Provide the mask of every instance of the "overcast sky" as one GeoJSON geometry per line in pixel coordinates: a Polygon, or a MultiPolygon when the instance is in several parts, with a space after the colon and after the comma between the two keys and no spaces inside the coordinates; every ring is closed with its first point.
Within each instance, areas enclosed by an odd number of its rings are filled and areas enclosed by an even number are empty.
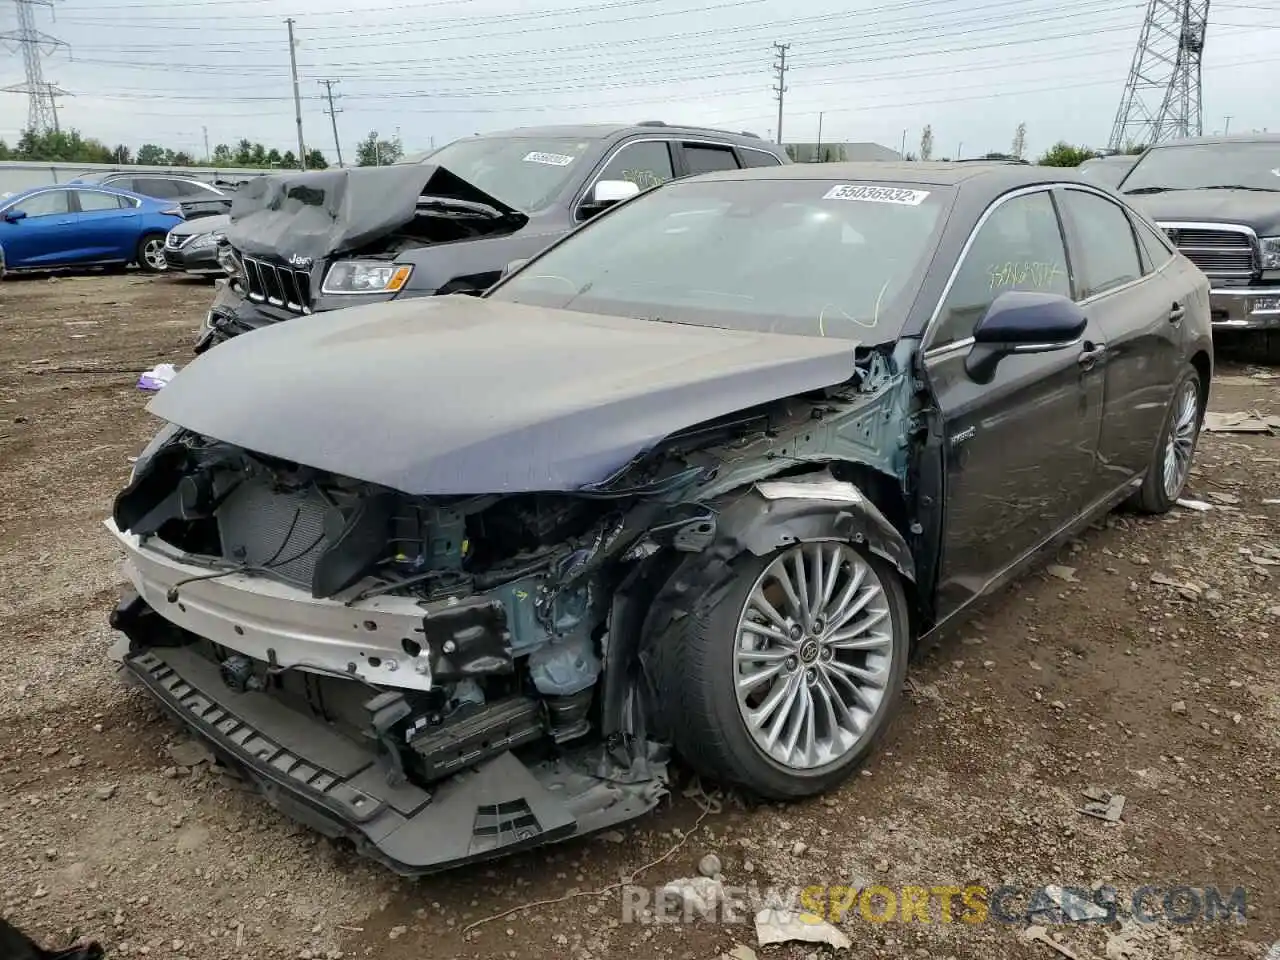
{"type": "MultiPolygon", "coordinates": [[[[1009,150],[1018,122],[1027,123],[1027,150],[1033,155],[1058,139],[1098,146],[1106,144],[1142,22],[1146,0],[805,0],[525,0],[162,0],[56,0],[54,9],[34,7],[39,28],[68,44],[43,60],[44,77],[74,95],[58,99],[60,123],[112,145],[152,142],[204,156],[204,127],[211,147],[246,137],[283,150],[296,148],[285,17],[294,17],[305,137],[334,161],[333,139],[318,80],[339,79],[339,134],[349,162],[356,141],[372,129],[401,137],[410,152],[478,132],[546,122],[659,119],[748,129],[772,138],[777,126],[772,43],[789,43],[783,139],[814,141],[822,112],[822,140],[873,141],[917,151],[923,125],[932,125],[935,157],[1009,150]]],[[[1280,0],[1214,0],[1204,62],[1205,133],[1230,130],[1280,129],[1280,99],[1273,94],[1280,55],[1280,0]]],[[[0,138],[13,142],[27,121],[26,96],[0,93],[0,138]]],[[[24,79],[21,51],[0,46],[0,87],[24,79]]],[[[0,33],[17,26],[14,0],[0,0],[0,33]]]]}

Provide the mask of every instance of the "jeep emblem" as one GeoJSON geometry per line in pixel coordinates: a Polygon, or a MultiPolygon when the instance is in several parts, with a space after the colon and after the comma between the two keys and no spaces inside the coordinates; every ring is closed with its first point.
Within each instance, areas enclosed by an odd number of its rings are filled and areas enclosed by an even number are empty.
{"type": "Polygon", "coordinates": [[[309,257],[304,257],[297,254],[292,254],[288,261],[291,266],[302,268],[309,268],[313,262],[313,258],[309,257]]]}

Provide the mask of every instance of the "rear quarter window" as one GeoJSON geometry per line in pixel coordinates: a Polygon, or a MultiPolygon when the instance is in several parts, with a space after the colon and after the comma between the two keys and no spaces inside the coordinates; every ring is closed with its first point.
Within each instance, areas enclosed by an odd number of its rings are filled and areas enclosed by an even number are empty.
{"type": "Polygon", "coordinates": [[[747,168],[781,166],[781,160],[776,156],[766,151],[740,147],[738,151],[743,166],[747,168]]]}

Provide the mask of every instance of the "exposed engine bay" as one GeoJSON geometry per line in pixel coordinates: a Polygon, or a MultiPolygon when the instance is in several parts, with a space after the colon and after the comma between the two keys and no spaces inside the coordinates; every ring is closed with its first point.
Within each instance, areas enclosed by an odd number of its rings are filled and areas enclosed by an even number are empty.
{"type": "Polygon", "coordinates": [[[598,829],[650,809],[664,793],[665,765],[660,705],[653,703],[643,680],[641,637],[656,617],[679,617],[679,609],[651,605],[657,588],[686,558],[705,556],[703,589],[712,589],[726,558],[744,550],[767,552],[817,524],[844,523],[838,535],[861,538],[901,566],[910,567],[899,516],[887,521],[857,490],[895,483],[901,438],[875,434],[886,410],[903,402],[905,378],[891,373],[889,358],[868,350],[856,381],[839,389],[768,404],[678,433],[605,482],[576,492],[418,496],[272,457],[171,426],[145,451],[108,524],[126,551],[126,572],[137,593],[122,603],[112,623],[131,638],[128,665],[176,714],[185,709],[246,745],[288,772],[317,770],[328,791],[360,781],[375,796],[369,769],[348,781],[244,719],[257,711],[279,723],[279,706],[377,757],[380,789],[454,796],[461,776],[480,777],[502,765],[504,790],[519,776],[534,778],[518,798],[537,823],[523,834],[476,834],[461,848],[400,856],[379,845],[380,857],[404,873],[420,873],[517,845],[551,840],[556,813],[535,816],[534,792],[561,797],[561,830],[598,829]],[[783,512],[759,480],[796,476],[822,495],[795,499],[783,512]],[[831,458],[832,440],[841,436],[885,465],[853,474],[831,458]],[[830,500],[859,505],[833,520],[830,500]]]}

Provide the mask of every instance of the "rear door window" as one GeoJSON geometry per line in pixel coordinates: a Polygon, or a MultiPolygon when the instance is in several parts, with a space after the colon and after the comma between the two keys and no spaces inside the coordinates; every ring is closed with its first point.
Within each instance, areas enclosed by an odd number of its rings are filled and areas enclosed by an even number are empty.
{"type": "Polygon", "coordinates": [[[118,210],[124,205],[121,198],[113,194],[90,190],[79,190],[76,195],[82,212],[94,212],[118,210]]]}
{"type": "Polygon", "coordinates": [[[161,178],[147,177],[140,177],[135,180],[136,192],[150,197],[164,199],[177,199],[180,195],[174,181],[161,178]]]}
{"type": "Polygon", "coordinates": [[[732,147],[695,143],[684,143],[682,147],[689,176],[717,171],[738,169],[739,166],[732,147]]]}
{"type": "Polygon", "coordinates": [[[1062,192],[1063,205],[1079,247],[1076,274],[1078,299],[1087,299],[1141,278],[1143,273],[1133,229],[1126,211],[1118,204],[1097,194],[1068,188],[1062,192]]]}

